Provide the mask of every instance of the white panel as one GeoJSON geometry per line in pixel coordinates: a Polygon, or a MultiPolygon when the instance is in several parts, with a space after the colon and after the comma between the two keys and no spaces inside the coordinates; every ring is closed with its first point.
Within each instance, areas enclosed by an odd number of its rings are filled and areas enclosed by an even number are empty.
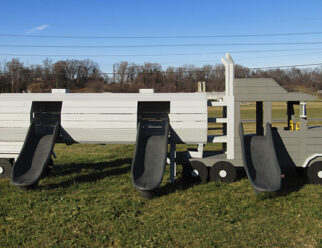
{"type": "Polygon", "coordinates": [[[208,142],[211,143],[226,143],[228,140],[226,135],[209,135],[208,138],[208,142]]]}
{"type": "Polygon", "coordinates": [[[174,122],[193,121],[200,122],[198,121],[205,122],[207,121],[207,114],[203,113],[199,114],[169,114],[169,116],[171,123],[174,122]]]}
{"type": "Polygon", "coordinates": [[[130,108],[90,108],[86,107],[82,108],[68,107],[64,107],[64,105],[63,103],[62,114],[69,113],[95,113],[99,114],[102,113],[123,114],[127,113],[129,114],[133,113],[137,113],[137,109],[136,107],[130,108]]]}
{"type": "Polygon", "coordinates": [[[171,104],[170,109],[170,113],[207,113],[207,109],[205,104],[205,106],[202,105],[190,106],[182,107],[184,106],[176,106],[171,104]]]}
{"type": "Polygon", "coordinates": [[[125,121],[129,122],[132,121],[136,122],[137,120],[137,115],[135,114],[90,114],[86,113],[82,114],[77,113],[79,114],[62,114],[61,117],[62,121],[84,121],[89,120],[87,121],[93,120],[100,121],[104,120],[109,121],[125,121]]]}
{"type": "Polygon", "coordinates": [[[89,101],[77,101],[79,100],[73,101],[69,100],[63,102],[63,106],[65,107],[84,108],[82,107],[93,108],[136,108],[137,104],[137,101],[133,100],[122,100],[118,101],[114,99],[113,98],[113,102],[110,98],[110,100],[107,99],[103,101],[97,101],[93,100],[89,101]]]}
{"type": "Polygon", "coordinates": [[[10,113],[6,113],[4,114],[0,113],[0,121],[11,121],[26,120],[30,121],[30,113],[14,114],[10,113]]]}
{"type": "Polygon", "coordinates": [[[86,144],[109,144],[113,143],[118,144],[123,144],[121,143],[128,144],[135,143],[136,141],[136,129],[97,129],[77,128],[65,128],[66,131],[76,142],[86,144]]]}
{"type": "Polygon", "coordinates": [[[9,153],[17,154],[17,153],[19,154],[23,145],[23,142],[0,142],[0,153],[4,153],[11,154],[9,153]]]}
{"type": "Polygon", "coordinates": [[[10,106],[10,103],[6,103],[9,105],[5,107],[4,106],[2,107],[0,107],[0,113],[30,113],[31,109],[31,102],[30,102],[24,106],[20,107],[18,107],[10,106]]]}
{"type": "Polygon", "coordinates": [[[18,128],[29,127],[30,123],[30,120],[25,120],[27,121],[0,121],[0,127],[3,128],[18,128]]]}
{"type": "Polygon", "coordinates": [[[171,127],[175,129],[184,128],[202,128],[200,129],[204,128],[206,131],[207,129],[207,122],[172,122],[171,125],[171,127]]]}
{"type": "Polygon", "coordinates": [[[24,101],[0,101],[0,110],[3,106],[4,108],[13,107],[22,107],[22,108],[26,107],[27,104],[28,106],[30,105],[26,103],[31,101],[26,101],[28,102],[24,101]]]}
{"type": "Polygon", "coordinates": [[[174,129],[175,132],[180,138],[183,142],[189,144],[193,144],[206,143],[207,141],[207,130],[203,129],[205,128],[200,129],[196,128],[186,128],[182,129],[181,128],[177,129],[174,129]]]}
{"type": "Polygon", "coordinates": [[[27,127],[23,128],[0,128],[0,140],[3,141],[19,141],[23,142],[25,139],[28,129],[27,127]]]}
{"type": "Polygon", "coordinates": [[[73,128],[100,129],[116,129],[114,128],[123,129],[129,129],[136,128],[136,122],[118,122],[98,121],[62,121],[61,125],[62,125],[63,128],[73,128]]]}

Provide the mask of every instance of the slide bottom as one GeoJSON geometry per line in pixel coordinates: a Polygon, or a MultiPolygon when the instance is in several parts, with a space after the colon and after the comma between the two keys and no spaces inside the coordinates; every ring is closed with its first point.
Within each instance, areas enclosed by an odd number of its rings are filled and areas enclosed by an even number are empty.
{"type": "Polygon", "coordinates": [[[51,161],[51,156],[58,133],[59,128],[59,124],[57,123],[48,134],[39,134],[37,131],[37,127],[33,122],[29,128],[27,136],[19,157],[14,165],[12,170],[11,183],[16,186],[22,187],[26,187],[31,186],[37,184],[40,178],[46,170],[46,168],[51,161]]]}
{"type": "Polygon", "coordinates": [[[271,125],[267,122],[266,129],[266,135],[264,136],[244,135],[243,127],[240,123],[240,136],[243,160],[245,169],[248,177],[252,186],[256,192],[273,192],[279,190],[281,187],[281,169],[278,160],[273,139],[272,129],[271,125]]]}
{"type": "Polygon", "coordinates": [[[132,182],[135,188],[136,188],[142,192],[142,195],[148,197],[152,195],[154,190],[159,186],[162,180],[165,169],[167,156],[168,145],[168,141],[169,125],[168,120],[152,120],[148,121],[144,120],[139,123],[138,126],[137,142],[136,145],[135,152],[132,164],[132,182]]]}

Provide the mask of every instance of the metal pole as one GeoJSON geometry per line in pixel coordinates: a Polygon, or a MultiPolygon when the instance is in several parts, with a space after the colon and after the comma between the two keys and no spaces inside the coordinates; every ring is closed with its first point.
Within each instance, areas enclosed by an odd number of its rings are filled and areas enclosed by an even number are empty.
{"type": "Polygon", "coordinates": [[[170,143],[170,182],[173,183],[175,182],[176,174],[176,144],[174,143],[170,143]]]}

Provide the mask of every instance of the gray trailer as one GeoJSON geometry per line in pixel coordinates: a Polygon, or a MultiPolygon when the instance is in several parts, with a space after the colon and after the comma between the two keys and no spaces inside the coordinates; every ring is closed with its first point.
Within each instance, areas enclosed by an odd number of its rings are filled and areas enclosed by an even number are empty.
{"type": "MultiPolygon", "coordinates": [[[[218,123],[223,123],[223,135],[217,136],[208,136],[208,142],[215,143],[222,143],[223,151],[210,153],[203,151],[203,144],[199,144],[197,151],[189,151],[189,165],[185,169],[191,172],[189,176],[200,177],[202,181],[209,180],[213,181],[232,182],[236,180],[236,169],[244,167],[248,177],[255,191],[264,192],[278,191],[281,187],[282,178],[291,176],[297,168],[305,168],[309,182],[322,184],[322,127],[309,127],[306,114],[306,101],[315,101],[315,97],[308,94],[288,92],[271,78],[234,79],[234,64],[229,54],[223,61],[226,68],[226,91],[221,95],[208,93],[208,106],[219,106],[223,108],[223,117],[209,120],[218,123]],[[256,102],[256,133],[245,135],[241,118],[241,105],[248,102],[256,102]],[[287,117],[285,127],[272,127],[272,102],[287,102],[287,117]],[[299,117],[295,118],[294,105],[300,105],[299,117]]],[[[188,175],[185,170],[184,175],[188,175]]]]}
{"type": "Polygon", "coordinates": [[[136,144],[132,165],[132,183],[144,196],[151,196],[162,181],[167,161],[170,165],[170,178],[173,183],[176,173],[176,144],[198,145],[197,151],[187,151],[189,166],[184,166],[184,175],[199,177],[204,181],[211,180],[230,182],[236,180],[236,168],[245,168],[250,181],[256,191],[275,191],[281,188],[281,180],[297,167],[306,168],[309,182],[322,184],[322,127],[307,127],[306,102],[316,100],[312,95],[288,92],[271,79],[234,79],[234,62],[228,53],[226,59],[222,59],[226,71],[225,92],[201,93],[155,93],[150,89],[141,89],[140,93],[122,94],[103,93],[91,94],[73,94],[57,91],[35,94],[26,93],[14,94],[0,94],[0,177],[11,177],[11,183],[19,187],[35,187],[52,163],[51,157],[55,143],[64,143],[70,145],[75,143],[86,144],[136,144]],[[256,133],[252,135],[245,135],[241,122],[240,113],[241,104],[245,102],[256,102],[256,133]],[[272,128],[272,102],[287,102],[287,125],[283,128],[272,128]],[[223,124],[223,135],[207,135],[208,124],[212,122],[223,124]],[[209,143],[222,143],[223,150],[210,153],[203,152],[203,146],[209,143]],[[208,118],[207,107],[221,107],[223,115],[217,118],[208,118]],[[294,113],[295,104],[300,104],[300,117],[296,119],[294,113]],[[171,148],[168,158],[168,144],[171,148]]]}

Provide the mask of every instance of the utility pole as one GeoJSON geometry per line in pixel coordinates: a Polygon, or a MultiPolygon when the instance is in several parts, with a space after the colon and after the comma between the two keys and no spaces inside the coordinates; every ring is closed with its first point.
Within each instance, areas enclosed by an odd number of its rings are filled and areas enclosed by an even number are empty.
{"type": "Polygon", "coordinates": [[[113,64],[113,82],[114,84],[116,79],[115,76],[115,64],[113,64]]]}

